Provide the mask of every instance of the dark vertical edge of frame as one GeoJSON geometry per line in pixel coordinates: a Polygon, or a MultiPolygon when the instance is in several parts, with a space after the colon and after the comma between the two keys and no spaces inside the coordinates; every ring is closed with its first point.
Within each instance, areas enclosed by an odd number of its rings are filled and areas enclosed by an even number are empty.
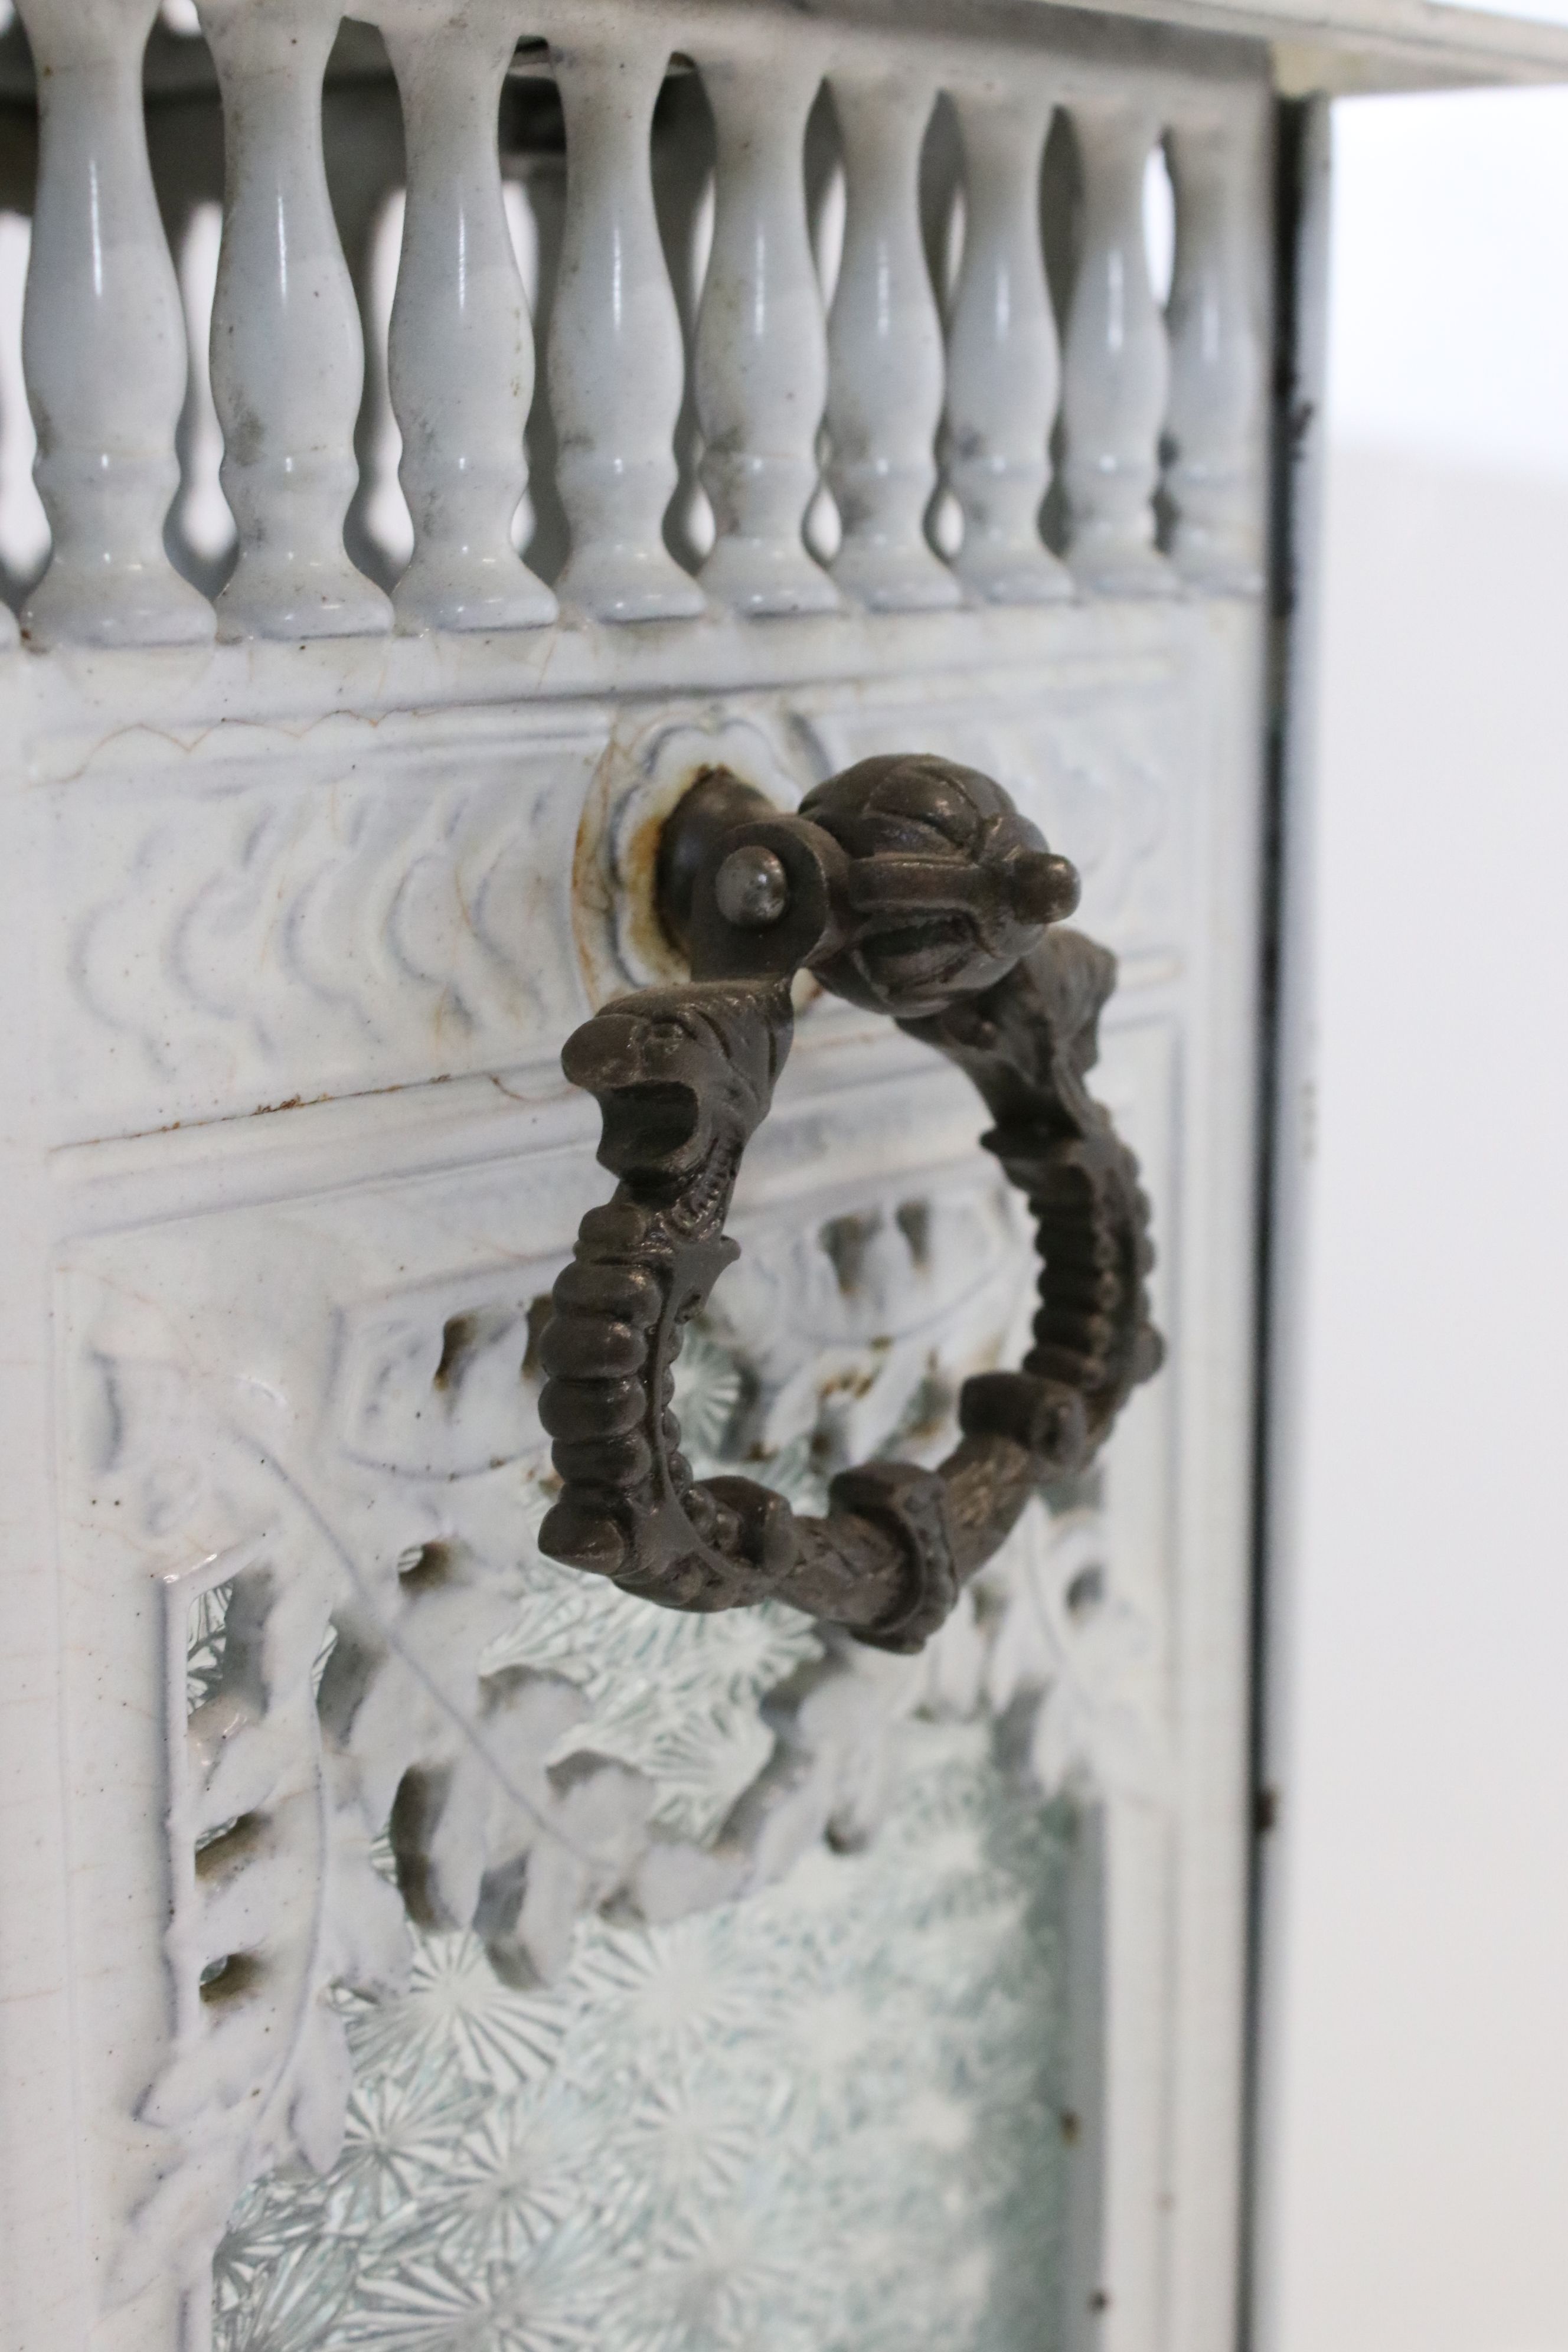
{"type": "Polygon", "coordinates": [[[1267,693],[1261,893],[1252,1517],[1252,1584],[1248,1746],[1249,1829],[1240,2252],[1236,2332],[1240,2352],[1256,2352],[1264,2143],[1269,1858],[1279,1801],[1271,1761],[1272,1696],[1278,1685],[1279,1538],[1288,1474],[1280,1437],[1297,1320],[1292,1305],[1295,1194],[1294,1157],[1301,1144],[1294,1026],[1305,1014],[1299,961],[1305,949],[1308,709],[1313,683],[1312,630],[1316,542],[1316,458],[1321,426],[1322,268],[1328,100],[1281,97],[1275,103],[1272,334],[1268,493],[1267,693]]]}

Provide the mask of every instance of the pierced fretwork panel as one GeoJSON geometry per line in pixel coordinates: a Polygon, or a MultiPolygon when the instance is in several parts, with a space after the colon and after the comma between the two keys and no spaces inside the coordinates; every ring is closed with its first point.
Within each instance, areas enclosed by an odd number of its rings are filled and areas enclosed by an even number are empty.
{"type": "MultiPolygon", "coordinates": [[[[475,1932],[413,1924],[406,1974],[381,1998],[338,1997],[354,2075],[340,2155],[323,2173],[274,2172],[241,2199],[215,2258],[215,2342],[289,2347],[578,2335],[599,2345],[805,2346],[838,2332],[891,2351],[940,2304],[948,2341],[1030,2346],[1059,2340],[1066,2149],[1075,2130],[1062,2074],[1062,1904],[1070,1820],[1047,1801],[1076,1769],[1152,1772],[1132,1691],[1151,1629],[1109,1586],[1104,1519],[1087,1495],[1036,1519],[926,1662],[876,1659],[774,1608],[703,1621],[665,1615],[527,1555],[506,1628],[480,1652],[479,1690],[539,1689],[537,1751],[616,1800],[668,1841],[664,1884],[634,1876],[575,1927],[534,1898],[541,1846],[530,1846],[521,1919],[506,1873],[475,1910],[475,1932]],[[713,1901],[741,1857],[745,1900],[713,1901]]],[[[812,1508],[845,1454],[867,1444],[928,1459],[948,1439],[954,1380],[997,1345],[1013,1311],[1018,1243],[1005,1195],[951,1178],[820,1221],[757,1231],[721,1321],[689,1339],[679,1402],[700,1470],[742,1461],[812,1508]]],[[[520,1325],[501,1306],[467,1318],[515,1369],[520,1325]]],[[[397,1800],[384,1868],[408,1875],[397,1800]]],[[[424,1546],[402,1576],[439,1579],[424,1546]]]]}
{"type": "MultiPolygon", "coordinates": [[[[825,2294],[873,2347],[912,2322],[931,2261],[959,2343],[1031,2345],[1071,2279],[1059,2260],[1078,2109],[1064,2035],[1075,1822],[1084,1802],[1169,1803],[1158,1686],[1164,1602],[1156,1559],[1137,1563],[1100,1482],[1038,1506],[923,1657],[868,1652],[777,1607],[698,1619],[660,1612],[541,1559],[531,1537],[551,1486],[534,1403],[541,1304],[559,1255],[530,1247],[564,1216],[559,1166],[536,1157],[84,1244],[68,1286],[86,1507],[106,1566],[129,1552],[162,1596],[174,2036],[134,2096],[110,2304],[135,2303],[163,2276],[186,2279],[187,2326],[200,2342],[216,2248],[215,2341],[224,2348],[519,2340],[548,2311],[563,2342],[796,2345],[821,2324],[825,2294]],[[843,2262],[788,2262],[805,2236],[843,2262]]],[[[975,1110],[947,1072],[902,1075],[808,1089],[739,1227],[745,1251],[688,1350],[680,1410],[700,1468],[740,1463],[812,1507],[844,1461],[882,1452],[933,1462],[951,1442],[957,1385],[1019,1344],[1028,1242],[1007,1187],[969,1147],[975,1110]],[[811,1193],[805,1139],[832,1144],[833,1194],[811,1193]]],[[[1107,1087],[1167,1192],[1172,1040],[1159,1022],[1113,1043],[1107,1087]]],[[[1164,1418],[1155,1399],[1129,1433],[1132,1478],[1164,1418]]]]}

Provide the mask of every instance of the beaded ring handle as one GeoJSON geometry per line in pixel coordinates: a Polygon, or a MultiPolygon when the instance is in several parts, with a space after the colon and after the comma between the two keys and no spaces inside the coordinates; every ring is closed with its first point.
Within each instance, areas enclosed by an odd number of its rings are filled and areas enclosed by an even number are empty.
{"type": "Polygon", "coordinates": [[[660,914],[691,960],[691,984],[649,989],[609,1003],[567,1040],[562,1066],[602,1105],[601,1161],[620,1180],[612,1202],[584,1215],[573,1259],[554,1286],[541,1410],[563,1488],[540,1533],[545,1553],[670,1608],[710,1612],[776,1597],[888,1650],[915,1651],[945,1619],[963,1582],[999,1548],[1037,1488],[1089,1463],[1133,1387],[1158,1370],[1163,1348],[1148,1313],[1149,1211],[1133,1158],[1085,1085],[1116,965],[1107,950],[1056,924],[1078,904],[1078,877],[992,781],[972,770],[922,755],[865,760],[816,789],[791,817],[721,769],[700,777],[664,827],[658,866],[660,914]],[[696,1481],[681,1453],[672,1377],[684,1330],[739,1249],[723,1231],[745,1145],[765,1116],[793,1035],[790,981],[802,967],[851,1003],[883,1012],[965,1070],[996,1122],[984,1141],[1030,1203],[1041,1266],[1034,1342],[1020,1369],[971,1377],[959,1395],[960,1444],[934,1471],[879,1459],[834,1478],[826,1518],[797,1516],[783,1497],[739,1475],[696,1481]]]}

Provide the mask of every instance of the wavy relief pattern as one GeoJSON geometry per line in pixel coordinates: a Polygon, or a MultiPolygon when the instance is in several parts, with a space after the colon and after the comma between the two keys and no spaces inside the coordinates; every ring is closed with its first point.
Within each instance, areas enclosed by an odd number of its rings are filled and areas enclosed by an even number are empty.
{"type": "Polygon", "coordinates": [[[617,885],[606,869],[577,908],[595,985],[604,995],[650,977],[635,879],[647,859],[640,828],[703,758],[726,758],[779,798],[889,742],[947,755],[992,772],[1084,874],[1084,924],[1119,950],[1170,948],[1180,932],[1185,841],[1173,785],[1192,721],[1170,679],[1129,674],[1113,701],[1064,692],[1042,713],[1033,678],[1021,695],[900,706],[858,697],[830,715],[782,709],[719,725],[700,703],[661,715],[628,743],[586,731],[527,744],[437,741],[395,754],[289,747],[287,760],[238,758],[151,780],[75,782],[55,804],[58,903],[79,910],[58,950],[61,981],[50,1063],[58,1112],[72,1132],[91,1134],[548,1060],[584,1010],[567,885],[584,795],[604,797],[602,855],[627,860],[617,885]]]}
{"type": "Polygon", "coordinates": [[[576,810],[595,750],[538,745],[521,771],[516,751],[463,760],[454,782],[451,757],[329,767],[237,764],[204,782],[131,793],[78,789],[60,802],[57,856],[70,875],[68,903],[82,908],[62,950],[67,980],[56,1044],[59,1098],[73,1116],[149,1125],[339,1091],[360,1092],[441,1073],[503,1067],[541,1053],[583,1010],[574,977],[566,887],[576,810]]]}

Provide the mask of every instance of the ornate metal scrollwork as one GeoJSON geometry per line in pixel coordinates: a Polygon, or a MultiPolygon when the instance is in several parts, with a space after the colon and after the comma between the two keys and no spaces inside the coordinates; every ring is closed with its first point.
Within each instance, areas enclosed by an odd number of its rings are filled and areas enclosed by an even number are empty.
{"type": "Polygon", "coordinates": [[[1163,1347],[1148,1317],[1149,1211],[1133,1158],[1085,1087],[1116,965],[1107,950],[1056,924],[1077,905],[1079,878],[989,778],[938,759],[910,755],[863,761],[815,790],[791,817],[722,770],[699,779],[665,827],[659,856],[659,908],[694,971],[691,984],[647,990],[608,1004],[566,1042],[563,1071],[599,1099],[604,1121],[599,1160],[620,1180],[612,1202],[586,1213],[542,1342],[542,1414],[563,1488],[540,1534],[546,1553],[668,1607],[707,1612],[777,1597],[889,1650],[917,1650],[951,1611],[962,1584],[998,1549],[1037,1487],[1088,1464],[1133,1387],[1158,1370],[1163,1347]],[[739,1250],[723,1230],[746,1142],[765,1116],[792,1039],[791,978],[803,967],[850,1003],[882,1011],[964,1069],[996,1121],[984,1141],[1032,1208],[1042,1268],[1033,1346],[1020,1369],[972,1377],[960,1393],[961,1444],[934,1471],[879,1459],[838,1475],[825,1519],[796,1516],[783,1497],[741,1476],[693,1479],[671,1404],[683,1329],[739,1250]]]}

